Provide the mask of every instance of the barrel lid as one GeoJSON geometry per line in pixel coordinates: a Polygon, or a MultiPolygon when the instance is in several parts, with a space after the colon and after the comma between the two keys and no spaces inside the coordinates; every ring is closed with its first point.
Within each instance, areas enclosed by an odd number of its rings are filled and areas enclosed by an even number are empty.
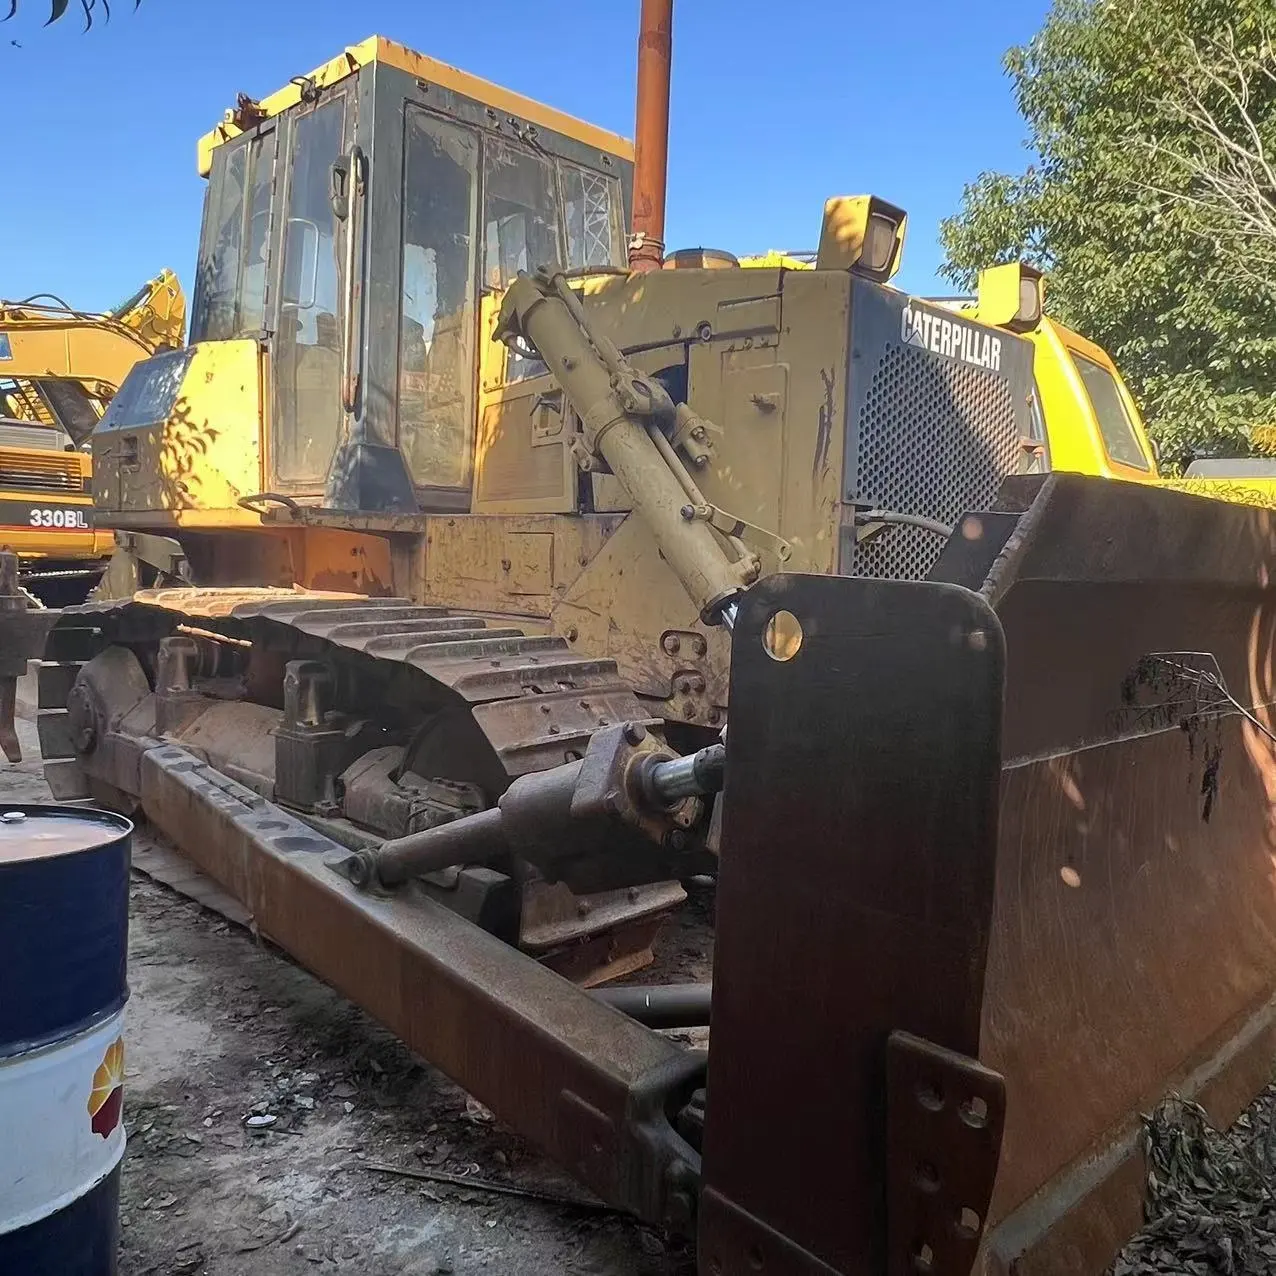
{"type": "Polygon", "coordinates": [[[131,830],[131,823],[122,817],[103,811],[47,806],[0,805],[0,866],[57,857],[96,848],[114,841],[131,830]]]}

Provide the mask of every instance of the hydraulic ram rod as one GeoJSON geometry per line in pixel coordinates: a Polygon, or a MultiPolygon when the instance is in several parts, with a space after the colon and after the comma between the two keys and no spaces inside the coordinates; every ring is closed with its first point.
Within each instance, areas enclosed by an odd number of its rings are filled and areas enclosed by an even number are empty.
{"type": "Polygon", "coordinates": [[[585,447],[606,461],[652,532],[663,557],[669,562],[707,623],[720,622],[723,609],[758,576],[759,563],[752,555],[732,560],[707,523],[688,514],[691,509],[683,485],[648,435],[647,425],[675,408],[661,385],[636,373],[610,341],[591,332],[587,314],[561,274],[551,278],[521,276],[508,287],[495,336],[504,341],[520,335],[538,350],[581,421],[585,447]]]}
{"type": "MultiPolygon", "coordinates": [[[[359,852],[344,863],[343,871],[357,886],[397,887],[419,876],[464,864],[488,863],[520,851],[517,830],[527,822],[516,815],[511,829],[507,806],[519,803],[526,791],[541,821],[566,828],[572,821],[573,801],[585,762],[579,760],[513,782],[499,806],[385,842],[378,849],[359,852]]],[[[690,755],[654,762],[635,771],[634,799],[654,809],[668,808],[688,797],[706,795],[721,790],[726,764],[725,745],[717,744],[690,755]]]]}

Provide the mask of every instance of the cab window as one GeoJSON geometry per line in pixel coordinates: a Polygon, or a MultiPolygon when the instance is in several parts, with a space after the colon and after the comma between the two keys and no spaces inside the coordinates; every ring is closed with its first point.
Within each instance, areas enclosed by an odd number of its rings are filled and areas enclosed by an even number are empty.
{"type": "Polygon", "coordinates": [[[478,139],[467,130],[409,106],[405,122],[403,206],[403,251],[399,340],[398,407],[399,444],[414,483],[420,487],[463,488],[469,481],[471,426],[473,407],[478,139]]]}
{"type": "Polygon", "coordinates": [[[331,170],[343,147],[345,99],[338,95],[297,118],[294,126],[283,242],[283,269],[278,322],[273,351],[274,393],[274,464],[279,479],[288,484],[318,484],[324,479],[335,451],[343,422],[341,333],[343,281],[342,226],[331,204],[331,170]]]}
{"type": "Polygon", "coordinates": [[[617,180],[565,163],[560,163],[560,182],[563,198],[567,253],[566,259],[570,269],[625,266],[620,190],[617,180]]]}
{"type": "Polygon", "coordinates": [[[486,140],[484,166],[485,285],[493,289],[503,288],[521,273],[531,273],[541,266],[558,266],[562,260],[553,164],[547,159],[513,146],[501,138],[486,140]]]}
{"type": "Polygon", "coordinates": [[[1104,445],[1110,459],[1115,463],[1142,470],[1150,470],[1150,465],[1115,379],[1107,368],[1073,350],[1072,356],[1093,408],[1104,445]]]}
{"type": "Polygon", "coordinates": [[[197,271],[196,296],[192,320],[192,341],[230,339],[259,331],[263,326],[270,206],[274,178],[275,130],[272,126],[238,142],[221,147],[214,156],[207,198],[204,238],[197,271]]]}
{"type": "Polygon", "coordinates": [[[56,415],[60,424],[76,444],[85,443],[97,425],[100,415],[96,400],[81,382],[70,379],[51,378],[42,380],[40,388],[56,415]]]}

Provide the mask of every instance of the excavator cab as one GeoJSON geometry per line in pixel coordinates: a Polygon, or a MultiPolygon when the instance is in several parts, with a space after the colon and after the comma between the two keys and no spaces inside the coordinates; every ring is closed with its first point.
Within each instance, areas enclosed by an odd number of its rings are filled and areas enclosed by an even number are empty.
{"type": "Polygon", "coordinates": [[[188,350],[152,361],[137,371],[110,414],[98,442],[98,501],[123,527],[138,522],[241,526],[280,501],[340,510],[388,513],[469,508],[480,356],[500,362],[486,378],[504,376],[505,352],[480,339],[485,297],[541,264],[579,272],[623,267],[633,148],[622,139],[377,37],[373,37],[260,103],[245,98],[200,145],[200,167],[208,181],[188,350]]]}

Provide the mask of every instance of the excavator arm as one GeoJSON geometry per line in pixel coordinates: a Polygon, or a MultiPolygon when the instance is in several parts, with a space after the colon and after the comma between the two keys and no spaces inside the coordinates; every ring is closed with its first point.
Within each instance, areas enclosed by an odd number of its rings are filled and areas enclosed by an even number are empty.
{"type": "MultiPolygon", "coordinates": [[[[33,297],[19,302],[0,301],[0,377],[25,389],[36,386],[38,399],[48,400],[37,392],[43,381],[76,382],[89,395],[105,404],[137,361],[182,343],[185,323],[185,298],[174,274],[166,268],[115,309],[104,313],[78,312],[54,298],[33,297]]],[[[18,398],[12,397],[0,415],[18,415],[21,419],[44,420],[37,409],[25,416],[18,398]]]]}

